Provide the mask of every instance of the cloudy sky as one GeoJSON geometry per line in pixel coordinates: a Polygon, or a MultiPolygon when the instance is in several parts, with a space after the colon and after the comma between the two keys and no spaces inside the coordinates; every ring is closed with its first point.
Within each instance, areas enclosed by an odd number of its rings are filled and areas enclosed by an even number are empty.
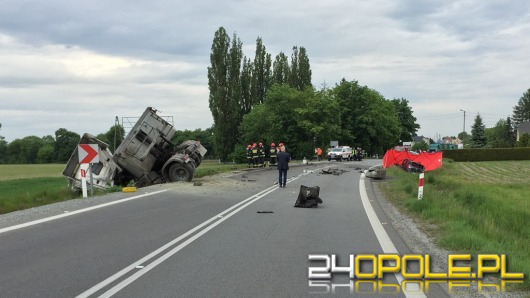
{"type": "Polygon", "coordinates": [[[222,25],[231,36],[235,32],[244,44],[244,54],[253,59],[256,37],[261,37],[268,52],[274,57],[280,52],[290,55],[294,45],[305,47],[309,56],[315,87],[334,86],[340,79],[353,80],[378,91],[388,99],[404,97],[408,100],[421,127],[418,133],[430,137],[456,135],[462,130],[466,110],[466,131],[470,132],[475,116],[480,113],[487,127],[492,127],[500,119],[510,116],[519,99],[530,86],[530,1],[524,0],[386,0],[331,0],[263,1],[227,0],[223,1],[141,0],[80,0],[76,1],[52,0],[0,0],[0,133],[8,142],[31,135],[41,137],[54,134],[57,129],[63,128],[82,134],[87,131],[93,135],[106,132],[119,118],[140,116],[147,106],[156,107],[164,116],[171,116],[177,129],[209,128],[213,122],[208,106],[207,70],[214,32],[222,25]]]}

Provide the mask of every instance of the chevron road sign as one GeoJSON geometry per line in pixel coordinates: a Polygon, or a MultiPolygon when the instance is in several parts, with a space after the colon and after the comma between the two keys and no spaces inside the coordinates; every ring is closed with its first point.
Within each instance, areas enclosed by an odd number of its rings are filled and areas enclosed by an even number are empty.
{"type": "Polygon", "coordinates": [[[78,152],[79,162],[80,164],[87,163],[99,163],[99,148],[97,144],[79,144],[78,147],[78,152]]]}

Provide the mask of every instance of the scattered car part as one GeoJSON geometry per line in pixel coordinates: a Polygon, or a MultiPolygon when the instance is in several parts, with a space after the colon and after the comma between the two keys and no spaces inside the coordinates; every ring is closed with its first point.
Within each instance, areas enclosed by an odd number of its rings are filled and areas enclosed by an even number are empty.
{"type": "Polygon", "coordinates": [[[369,168],[365,173],[366,177],[372,178],[375,179],[384,179],[386,176],[386,170],[383,166],[382,163],[381,165],[377,165],[369,168]]]}
{"type": "Polygon", "coordinates": [[[319,195],[320,188],[318,186],[312,187],[301,185],[300,188],[299,194],[295,204],[294,207],[307,208],[314,208],[318,207],[318,204],[322,204],[323,202],[319,195]]]}

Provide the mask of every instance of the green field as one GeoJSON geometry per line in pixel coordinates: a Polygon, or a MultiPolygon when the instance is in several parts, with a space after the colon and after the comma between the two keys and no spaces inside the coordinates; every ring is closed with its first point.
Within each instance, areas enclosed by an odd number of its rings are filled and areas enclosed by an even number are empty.
{"type": "Polygon", "coordinates": [[[420,221],[428,224],[421,227],[427,227],[426,232],[434,237],[438,245],[452,251],[475,254],[482,253],[507,254],[509,272],[521,272],[525,274],[524,288],[530,288],[529,276],[530,268],[530,161],[474,162],[455,163],[445,159],[441,169],[425,173],[424,196],[422,200],[417,200],[418,174],[412,174],[395,167],[389,169],[387,175],[388,179],[383,183],[383,189],[386,195],[394,204],[420,221]]]}
{"type": "Polygon", "coordinates": [[[10,164],[8,165],[0,165],[0,181],[14,180],[19,179],[41,178],[45,177],[47,178],[54,177],[63,177],[61,173],[66,165],[63,164],[10,164]]]}
{"type": "Polygon", "coordinates": [[[68,188],[66,179],[61,174],[64,168],[64,164],[48,164],[28,165],[25,164],[21,165],[0,165],[0,214],[15,211],[66,200],[77,197],[68,188]]]}
{"type": "MultiPolygon", "coordinates": [[[[80,197],[78,193],[71,192],[68,186],[66,177],[61,175],[65,165],[61,164],[36,164],[34,165],[0,165],[0,214],[6,213],[38,206],[80,197]]],[[[220,164],[215,161],[205,161],[196,169],[195,178],[203,177],[242,168],[248,167],[242,164],[220,164]]],[[[121,188],[111,188],[107,191],[119,191],[121,188]]],[[[98,190],[96,194],[101,193],[98,190]]]]}

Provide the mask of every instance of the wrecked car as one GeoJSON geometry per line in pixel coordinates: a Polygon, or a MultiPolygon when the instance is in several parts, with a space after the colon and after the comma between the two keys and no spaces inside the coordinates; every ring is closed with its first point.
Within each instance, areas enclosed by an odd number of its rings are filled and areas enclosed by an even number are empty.
{"type": "Polygon", "coordinates": [[[398,165],[401,168],[407,172],[422,173],[424,172],[425,168],[422,164],[415,162],[414,162],[409,159],[406,159],[402,161],[402,163],[398,165]]]}

